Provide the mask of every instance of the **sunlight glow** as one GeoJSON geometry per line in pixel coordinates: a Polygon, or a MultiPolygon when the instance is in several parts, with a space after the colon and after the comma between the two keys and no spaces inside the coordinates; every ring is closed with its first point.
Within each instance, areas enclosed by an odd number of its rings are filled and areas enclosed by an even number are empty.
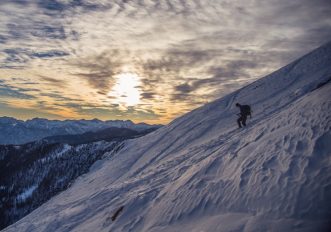
{"type": "Polygon", "coordinates": [[[108,95],[109,97],[113,98],[112,103],[118,104],[123,107],[135,106],[136,105],[140,103],[140,89],[139,91],[138,87],[140,84],[140,79],[138,75],[134,73],[128,72],[124,72],[115,76],[116,80],[116,83],[111,90],[108,95]]]}

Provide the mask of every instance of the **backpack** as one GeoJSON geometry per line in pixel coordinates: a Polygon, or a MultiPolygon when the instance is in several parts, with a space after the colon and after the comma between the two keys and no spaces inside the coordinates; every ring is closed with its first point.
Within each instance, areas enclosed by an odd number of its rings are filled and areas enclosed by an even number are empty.
{"type": "Polygon", "coordinates": [[[243,105],[241,108],[242,113],[247,116],[251,116],[251,107],[248,105],[243,105]]]}

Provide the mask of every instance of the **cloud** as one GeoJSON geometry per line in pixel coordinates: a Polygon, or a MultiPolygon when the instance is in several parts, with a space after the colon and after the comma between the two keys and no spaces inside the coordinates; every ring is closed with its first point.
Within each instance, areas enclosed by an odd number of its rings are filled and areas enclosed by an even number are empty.
{"type": "Polygon", "coordinates": [[[42,9],[44,9],[49,14],[62,12],[71,11],[76,8],[78,8],[84,11],[93,11],[104,10],[107,6],[106,1],[93,1],[95,2],[84,0],[76,0],[72,1],[62,0],[39,0],[38,2],[38,6],[42,9]]]}
{"type": "Polygon", "coordinates": [[[187,68],[191,68],[195,65],[201,64],[201,62],[205,61],[211,58],[211,54],[207,51],[199,50],[194,50],[174,49],[170,49],[165,51],[165,52],[160,59],[147,60],[143,65],[143,68],[147,71],[154,72],[152,71],[163,72],[173,72],[178,73],[182,69],[187,68]]]}
{"type": "Polygon", "coordinates": [[[10,68],[14,69],[23,68],[25,67],[27,63],[34,59],[49,59],[62,57],[70,55],[66,52],[58,50],[40,51],[36,52],[29,49],[19,48],[9,48],[11,49],[6,49],[2,50],[2,52],[5,56],[5,58],[1,61],[0,59],[0,68],[10,68]]]}
{"type": "Polygon", "coordinates": [[[168,1],[78,0],[37,0],[33,1],[21,0],[1,0],[0,8],[0,71],[6,75],[23,76],[26,72],[35,74],[27,82],[36,83],[42,90],[41,95],[17,89],[24,87],[22,83],[14,80],[10,82],[11,88],[6,87],[2,92],[12,96],[23,94],[37,96],[41,103],[47,98],[57,101],[58,107],[79,111],[85,107],[89,109],[86,113],[93,115],[92,106],[99,107],[94,113],[98,115],[119,115],[129,117],[137,112],[145,112],[156,120],[170,112],[175,116],[206,102],[219,97],[273,71],[327,41],[331,38],[330,10],[331,4],[329,0],[292,0],[221,1],[179,0],[168,1]],[[107,97],[120,72],[132,72],[139,76],[140,102],[133,111],[128,111],[124,115],[114,104],[117,96],[107,97]],[[69,93],[65,87],[62,94],[55,91],[60,87],[80,86],[76,89],[71,88],[69,93]],[[80,102],[76,101],[83,92],[87,97],[80,102]],[[115,108],[111,111],[103,108],[108,105],[115,108]],[[156,113],[156,118],[149,109],[156,113]]]}
{"type": "Polygon", "coordinates": [[[153,92],[145,92],[140,94],[143,99],[154,99],[154,98],[157,93],[153,92]]]}
{"type": "Polygon", "coordinates": [[[40,52],[36,52],[29,49],[17,48],[13,48],[9,49],[5,49],[4,48],[3,53],[7,54],[9,58],[12,57],[14,57],[14,61],[16,57],[21,57],[25,56],[31,58],[31,59],[36,58],[47,58],[60,57],[69,55],[68,53],[63,51],[57,50],[52,50],[40,52]]]}
{"type": "Polygon", "coordinates": [[[221,66],[211,66],[208,71],[208,73],[212,75],[213,77],[218,79],[221,81],[227,81],[225,80],[230,79],[232,80],[238,78],[249,78],[250,76],[247,72],[248,68],[252,70],[260,66],[258,62],[256,60],[257,58],[250,59],[252,58],[247,56],[247,60],[239,60],[226,61],[228,62],[221,66]]]}
{"type": "Polygon", "coordinates": [[[39,58],[44,59],[58,57],[68,56],[70,54],[64,51],[54,50],[49,50],[51,51],[39,52],[32,52],[34,53],[30,54],[30,57],[35,58],[39,58]]]}
{"type": "Polygon", "coordinates": [[[126,110],[120,110],[117,105],[112,105],[109,107],[94,107],[96,106],[89,107],[85,107],[77,108],[77,113],[81,114],[79,115],[84,115],[90,118],[97,117],[105,120],[114,119],[118,119],[122,120],[125,118],[130,118],[131,120],[140,122],[143,121],[156,121],[160,120],[161,115],[160,115],[156,113],[152,110],[145,110],[137,109],[134,107],[130,107],[126,110]]]}
{"type": "MultiPolygon", "coordinates": [[[[219,94],[220,85],[230,85],[229,81],[233,84],[235,80],[238,80],[238,86],[241,79],[246,78],[249,80],[252,78],[248,71],[256,69],[258,66],[264,64],[258,64],[257,58],[252,59],[249,55],[249,51],[224,47],[226,48],[212,50],[208,49],[202,50],[197,49],[193,50],[191,45],[197,42],[191,40],[174,46],[168,50],[164,51],[159,59],[154,59],[141,62],[143,80],[143,91],[147,93],[152,92],[159,86],[164,86],[160,88],[168,91],[163,91],[163,95],[167,93],[171,102],[184,102],[189,105],[195,106],[199,103],[204,102],[208,99],[216,97],[215,93],[219,94]],[[224,53],[234,56],[234,58],[224,57],[224,53]],[[243,55],[247,55],[247,60],[243,60],[243,55]],[[169,89],[169,84],[173,86],[169,89]],[[235,58],[237,56],[242,59],[235,58]]],[[[145,94],[150,97],[149,94],[145,94]]]]}
{"type": "Polygon", "coordinates": [[[14,87],[7,86],[0,84],[0,96],[8,98],[26,99],[35,99],[36,97],[30,94],[24,93],[25,92],[29,91],[27,90],[14,88],[14,87]]]}
{"type": "Polygon", "coordinates": [[[32,35],[36,37],[45,38],[56,39],[65,40],[67,37],[64,27],[62,25],[58,26],[53,26],[43,25],[30,33],[32,35]]]}
{"type": "Polygon", "coordinates": [[[6,36],[0,34],[0,44],[5,44],[7,42],[8,38],[6,38],[6,36]]]}
{"type": "MultiPolygon", "coordinates": [[[[159,58],[148,59],[144,60],[142,59],[137,63],[138,69],[141,74],[143,78],[142,81],[143,85],[142,88],[145,93],[154,92],[156,87],[160,86],[169,85],[169,82],[173,81],[178,82],[184,81],[200,74],[205,75],[205,73],[203,73],[203,69],[206,69],[206,66],[213,58],[216,52],[207,50],[190,50],[183,46],[183,48],[178,48],[179,47],[173,48],[166,49],[162,52],[158,52],[161,54],[159,58]]],[[[206,78],[201,76],[200,78],[206,78]]],[[[148,96],[150,94],[145,94],[148,96]]]]}
{"type": "Polygon", "coordinates": [[[61,115],[43,111],[38,108],[18,107],[15,106],[11,104],[3,102],[0,101],[1,115],[5,116],[9,116],[21,119],[28,119],[35,118],[36,116],[44,118],[53,119],[68,119],[65,117],[61,116],[61,115]]]}
{"type": "Polygon", "coordinates": [[[121,51],[122,50],[113,49],[115,50],[109,50],[96,55],[78,59],[71,63],[72,66],[79,68],[83,72],[78,72],[73,75],[84,78],[92,88],[97,89],[100,94],[106,95],[110,89],[115,83],[114,75],[119,74],[121,71],[125,63],[125,58],[129,54],[125,50],[121,51]]]}
{"type": "Polygon", "coordinates": [[[66,82],[68,81],[53,78],[44,76],[40,76],[40,79],[45,82],[49,84],[55,85],[64,88],[62,87],[66,87],[68,83],[66,82]]]}

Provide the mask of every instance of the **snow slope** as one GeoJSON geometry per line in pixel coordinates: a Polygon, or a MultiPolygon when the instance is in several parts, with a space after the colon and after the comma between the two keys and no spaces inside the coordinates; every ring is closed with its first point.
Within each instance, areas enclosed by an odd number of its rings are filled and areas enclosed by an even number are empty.
{"type": "Polygon", "coordinates": [[[164,231],[246,231],[327,231],[331,221],[331,103],[330,99],[331,87],[331,42],[324,46],[268,76],[222,98],[195,110],[175,120],[171,123],[148,135],[134,140],[127,141],[124,146],[118,153],[94,166],[89,173],[77,180],[71,188],[55,197],[15,224],[3,231],[164,231]],[[252,104],[253,116],[245,129],[237,129],[235,102],[252,104]],[[114,222],[112,218],[121,206],[125,206],[114,222]]]}

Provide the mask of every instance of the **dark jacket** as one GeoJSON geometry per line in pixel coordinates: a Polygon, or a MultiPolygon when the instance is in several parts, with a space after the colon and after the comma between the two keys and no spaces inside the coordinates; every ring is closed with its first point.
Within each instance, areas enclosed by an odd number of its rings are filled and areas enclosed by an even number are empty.
{"type": "Polygon", "coordinates": [[[239,106],[240,110],[240,115],[245,117],[250,116],[251,116],[251,109],[249,105],[241,105],[239,106]]]}

